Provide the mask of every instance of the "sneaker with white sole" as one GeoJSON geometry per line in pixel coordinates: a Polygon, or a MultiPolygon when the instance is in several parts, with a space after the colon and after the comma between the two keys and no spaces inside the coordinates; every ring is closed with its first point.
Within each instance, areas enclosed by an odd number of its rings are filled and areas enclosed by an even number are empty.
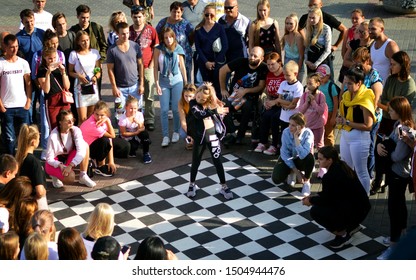
{"type": "Polygon", "coordinates": [[[63,182],[56,177],[52,176],[51,175],[52,180],[52,184],[54,188],[62,188],[64,186],[63,182]]]}
{"type": "Polygon", "coordinates": [[[266,146],[264,144],[260,143],[259,143],[255,149],[254,152],[261,153],[263,153],[266,148],[266,146]]]}
{"type": "Polygon", "coordinates": [[[171,142],[174,143],[178,142],[180,138],[180,137],[179,133],[175,132],[172,134],[171,142]]]}
{"type": "Polygon", "coordinates": [[[263,152],[263,153],[267,155],[271,155],[272,156],[277,154],[277,148],[272,145],[270,145],[268,149],[263,152]]]}
{"type": "Polygon", "coordinates": [[[149,152],[145,153],[143,156],[143,160],[144,164],[148,164],[152,162],[152,160],[151,156],[149,152]]]}
{"type": "Polygon", "coordinates": [[[388,259],[392,253],[393,249],[392,245],[390,245],[381,255],[377,257],[377,260],[388,260],[388,259]]]}
{"type": "Polygon", "coordinates": [[[186,192],[187,197],[191,198],[194,197],[195,197],[197,188],[198,188],[196,184],[194,183],[190,183],[187,193],[186,192]]]}
{"type": "Polygon", "coordinates": [[[292,172],[288,175],[287,180],[287,184],[292,187],[294,187],[296,183],[296,174],[293,172],[292,172]]]}
{"type": "Polygon", "coordinates": [[[351,236],[347,233],[346,232],[345,236],[337,235],[336,236],[333,241],[329,244],[330,247],[335,249],[339,249],[350,243],[351,236]]]}
{"type": "Polygon", "coordinates": [[[161,144],[162,147],[167,147],[169,145],[170,141],[169,137],[165,136],[165,138],[164,136],[161,144]]]}
{"type": "Polygon", "coordinates": [[[113,174],[109,168],[107,164],[106,164],[104,165],[103,165],[94,169],[94,172],[99,175],[106,177],[110,177],[114,175],[113,174]]]}
{"type": "Polygon", "coordinates": [[[87,174],[83,174],[85,175],[80,176],[79,181],[80,184],[86,185],[86,186],[91,188],[96,186],[96,183],[90,179],[90,178],[87,174]]]}
{"type": "Polygon", "coordinates": [[[302,193],[305,197],[306,196],[310,195],[311,190],[310,192],[311,185],[309,181],[308,181],[304,183],[302,189],[302,193]]]}
{"type": "Polygon", "coordinates": [[[233,199],[233,194],[230,189],[231,188],[225,187],[221,187],[221,189],[219,193],[223,195],[225,199],[227,199],[228,200],[233,199]]]}

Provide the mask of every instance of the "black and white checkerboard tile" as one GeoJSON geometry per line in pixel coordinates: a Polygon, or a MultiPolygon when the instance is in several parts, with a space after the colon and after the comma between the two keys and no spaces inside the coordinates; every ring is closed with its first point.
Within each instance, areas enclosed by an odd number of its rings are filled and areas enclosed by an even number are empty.
{"type": "Polygon", "coordinates": [[[332,250],[326,245],[335,237],[312,221],[309,215],[309,208],[302,205],[300,192],[291,190],[286,191],[276,186],[271,182],[270,175],[263,173],[243,160],[232,155],[224,155],[224,165],[228,185],[234,191],[234,200],[226,201],[218,192],[220,187],[215,169],[209,160],[202,161],[196,182],[201,188],[192,200],[183,194],[188,190],[190,166],[186,165],[118,185],[105,188],[49,205],[56,218],[57,232],[65,227],[76,227],[80,232],[84,230],[88,216],[96,205],[101,202],[109,203],[116,212],[115,220],[116,226],[113,234],[120,243],[132,245],[131,259],[136,252],[139,242],[149,235],[158,235],[180,259],[265,259],[269,260],[278,259],[362,259],[383,249],[381,242],[382,237],[368,229],[364,229],[353,236],[351,245],[339,250],[332,250]]]}

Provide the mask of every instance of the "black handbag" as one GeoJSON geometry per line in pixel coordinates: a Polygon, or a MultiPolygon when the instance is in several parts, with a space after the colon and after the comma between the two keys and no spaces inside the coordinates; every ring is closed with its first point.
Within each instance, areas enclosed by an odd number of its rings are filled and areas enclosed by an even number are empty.
{"type": "Polygon", "coordinates": [[[91,82],[90,84],[81,84],[81,94],[84,95],[88,95],[95,94],[94,86],[91,82]]]}
{"type": "Polygon", "coordinates": [[[309,46],[308,51],[308,61],[312,62],[313,63],[317,61],[321,56],[324,52],[325,51],[325,47],[317,43],[314,45],[309,46]]]}
{"type": "MultiPolygon", "coordinates": [[[[95,94],[94,85],[91,83],[87,84],[81,84],[81,94],[84,95],[88,95],[95,94]]],[[[83,71],[86,76],[87,80],[90,81],[90,79],[83,66],[81,63],[80,58],[79,60],[78,54],[76,54],[77,56],[78,61],[83,71]]]]}

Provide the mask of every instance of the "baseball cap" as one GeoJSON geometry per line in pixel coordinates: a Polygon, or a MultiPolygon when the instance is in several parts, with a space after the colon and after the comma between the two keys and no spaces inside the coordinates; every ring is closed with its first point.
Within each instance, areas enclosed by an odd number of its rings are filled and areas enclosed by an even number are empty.
{"type": "Polygon", "coordinates": [[[330,75],[330,70],[329,66],[325,64],[321,64],[316,70],[317,73],[322,77],[329,75],[330,75]]]}
{"type": "Polygon", "coordinates": [[[105,236],[97,239],[93,247],[91,254],[92,259],[97,260],[118,260],[121,249],[120,245],[114,237],[110,236],[105,236]]]}

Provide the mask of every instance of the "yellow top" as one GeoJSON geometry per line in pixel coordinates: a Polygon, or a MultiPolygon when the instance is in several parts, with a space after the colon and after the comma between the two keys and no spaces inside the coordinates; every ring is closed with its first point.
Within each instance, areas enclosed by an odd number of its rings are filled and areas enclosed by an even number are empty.
{"type": "MultiPolygon", "coordinates": [[[[352,100],[351,99],[352,94],[348,91],[344,92],[340,103],[339,110],[340,115],[344,117],[347,120],[353,122],[353,106],[361,106],[365,108],[370,111],[374,121],[376,121],[374,101],[375,97],[374,92],[370,89],[368,89],[365,85],[361,85],[356,94],[352,100]],[[344,112],[344,106],[347,107],[347,112],[344,112]]],[[[349,131],[352,129],[349,125],[340,126],[339,128],[345,129],[343,130],[349,131]]]]}

